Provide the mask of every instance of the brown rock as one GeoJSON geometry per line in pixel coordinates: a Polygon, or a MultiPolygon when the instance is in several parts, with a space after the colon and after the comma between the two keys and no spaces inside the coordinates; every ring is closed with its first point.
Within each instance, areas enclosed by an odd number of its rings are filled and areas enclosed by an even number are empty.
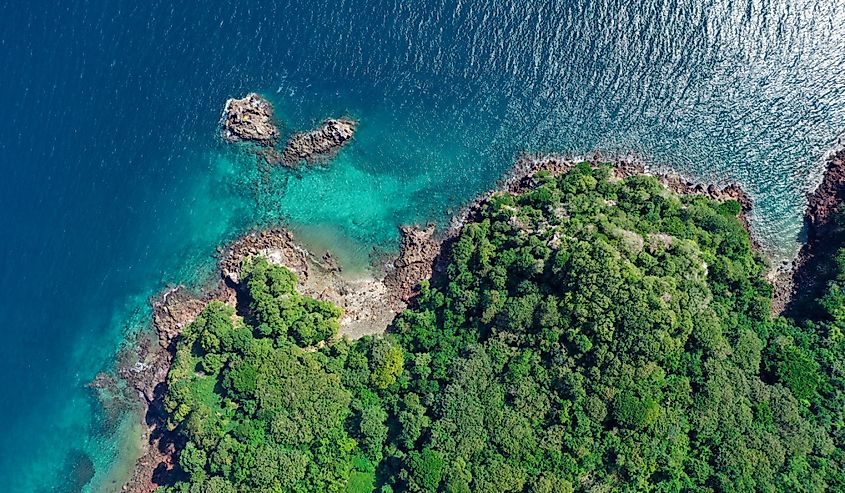
{"type": "Polygon", "coordinates": [[[282,153],[282,163],[288,166],[294,166],[298,163],[304,161],[309,164],[314,164],[329,159],[354,136],[357,124],[354,120],[343,118],[338,119],[327,119],[317,130],[295,134],[290,140],[282,153]]]}
{"type": "Polygon", "coordinates": [[[265,146],[273,146],[279,138],[279,131],[274,122],[273,109],[270,102],[255,93],[251,93],[241,99],[228,99],[225,104],[222,119],[222,136],[227,142],[250,141],[265,146]]]}
{"type": "Polygon", "coordinates": [[[801,309],[801,305],[818,297],[825,285],[833,268],[834,257],[841,245],[835,241],[831,241],[841,229],[834,219],[834,214],[845,199],[845,147],[830,155],[826,162],[824,176],[821,183],[812,193],[808,194],[808,203],[805,211],[804,222],[807,236],[806,241],[798,253],[793,271],[790,299],[785,311],[790,312],[801,309]]]}
{"type": "Polygon", "coordinates": [[[418,294],[418,288],[421,281],[431,278],[434,270],[435,261],[440,253],[442,243],[435,238],[435,228],[432,224],[424,228],[413,226],[404,226],[400,228],[402,234],[399,257],[393,263],[394,269],[386,274],[385,283],[389,290],[399,296],[404,302],[408,302],[418,294]]]}
{"type": "Polygon", "coordinates": [[[208,303],[189,293],[185,286],[179,286],[163,293],[159,299],[153,301],[153,321],[162,347],[167,348],[184,327],[191,323],[208,303]]]}
{"type": "Polygon", "coordinates": [[[218,264],[223,278],[235,284],[240,283],[240,271],[243,260],[247,257],[255,255],[264,255],[272,262],[284,265],[295,273],[303,280],[309,276],[307,261],[308,252],[296,243],[291,233],[283,228],[271,228],[253,232],[243,236],[226,248],[221,256],[218,264]]]}
{"type": "MultiPolygon", "coordinates": [[[[221,282],[216,288],[200,296],[190,292],[183,286],[169,289],[151,301],[153,308],[153,322],[156,334],[141,332],[136,340],[119,354],[118,375],[142,397],[141,401],[145,408],[144,419],[147,426],[143,440],[148,445],[136,464],[132,477],[122,490],[131,493],[151,493],[171,481],[176,459],[175,436],[167,429],[163,409],[163,398],[166,391],[166,381],[173,357],[176,339],[184,328],[194,320],[210,301],[217,300],[234,305],[235,291],[221,282]]],[[[97,385],[109,382],[98,377],[97,385]]]]}

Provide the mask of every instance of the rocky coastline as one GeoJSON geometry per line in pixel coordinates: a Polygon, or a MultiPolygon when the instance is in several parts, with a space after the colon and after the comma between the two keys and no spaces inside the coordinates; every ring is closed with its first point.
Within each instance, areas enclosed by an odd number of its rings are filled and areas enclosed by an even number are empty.
{"type": "Polygon", "coordinates": [[[152,300],[154,336],[148,333],[139,333],[132,348],[121,353],[118,375],[138,397],[141,402],[145,427],[142,442],[145,446],[145,452],[137,461],[132,477],[122,490],[131,493],[152,493],[161,485],[171,482],[175,460],[175,453],[179,445],[165,425],[166,418],[163,407],[163,399],[166,388],[166,379],[175,351],[175,343],[182,329],[195,319],[208,303],[215,299],[230,303],[234,302],[234,291],[221,282],[215,289],[205,293],[193,293],[184,286],[171,287],[152,300]]]}
{"type": "MultiPolygon", "coordinates": [[[[373,276],[353,278],[344,276],[342,269],[331,255],[317,256],[298,243],[294,235],[284,228],[270,228],[251,232],[218,251],[219,278],[215,287],[202,294],[192,293],[182,286],[170,289],[152,301],[157,340],[138,346],[136,361],[122,363],[120,374],[141,397],[146,408],[148,452],[139,460],[132,480],[123,489],[133,493],[151,493],[158,485],[167,483],[175,461],[174,453],[178,448],[164,427],[161,403],[175,340],[183,327],[190,323],[212,299],[231,304],[243,314],[245,300],[239,292],[240,268],[243,259],[251,255],[264,255],[272,262],[285,265],[299,276],[299,290],[306,294],[342,306],[341,335],[352,338],[381,333],[388,329],[397,314],[413,303],[421,281],[437,279],[452,243],[466,223],[472,220],[494,193],[520,193],[537,186],[537,175],[541,172],[559,175],[584,162],[594,165],[610,162],[615,180],[642,174],[654,176],[666,187],[678,193],[704,195],[718,201],[735,200],[741,205],[740,218],[748,229],[747,215],[752,206],[752,199],[736,183],[721,187],[693,182],[677,174],[652,171],[645,161],[631,156],[607,160],[596,154],[588,156],[526,155],[519,158],[509,173],[493,188],[470,202],[454,215],[450,226],[438,232],[434,225],[401,227],[400,252],[395,258],[387,260],[373,276]]],[[[836,226],[831,219],[831,214],[845,198],[845,149],[829,159],[823,183],[811,196],[807,211],[808,241],[799,254],[794,272],[796,289],[791,291],[781,287],[781,303],[818,274],[818,260],[830,254],[830,246],[823,240],[836,226]]]]}
{"type": "MultiPolygon", "coordinates": [[[[219,277],[213,288],[201,293],[192,292],[184,286],[171,287],[152,300],[154,337],[144,333],[138,335],[131,348],[119,356],[118,376],[127,384],[127,394],[135,393],[142,404],[145,428],[143,439],[145,451],[136,464],[132,477],[121,490],[130,493],[152,493],[160,486],[172,482],[179,444],[167,429],[163,403],[167,376],[175,350],[175,343],[181,331],[197,317],[209,302],[216,300],[229,304],[242,313],[246,303],[240,289],[240,269],[244,259],[253,255],[264,255],[272,262],[284,265],[298,275],[300,292],[319,299],[331,301],[342,308],[340,335],[354,339],[366,335],[384,332],[398,313],[407,307],[420,281],[430,276],[433,257],[433,228],[403,227],[402,249],[391,265],[381,276],[346,277],[331,254],[318,257],[299,244],[292,233],[282,228],[271,228],[250,232],[218,252],[219,277]]],[[[107,374],[100,374],[91,386],[111,397],[118,382],[107,374]]]]}
{"type": "Polygon", "coordinates": [[[808,301],[816,298],[829,279],[835,260],[835,254],[842,245],[832,240],[841,232],[844,225],[837,221],[834,213],[838,211],[845,200],[845,145],[829,154],[825,161],[824,174],[821,182],[817,188],[808,194],[808,201],[804,217],[804,227],[806,238],[801,247],[791,268],[780,276],[789,282],[788,287],[789,297],[785,304],[785,313],[795,314],[803,309],[808,301]]]}
{"type": "MultiPolygon", "coordinates": [[[[556,176],[566,173],[578,165],[586,162],[593,166],[609,164],[615,179],[623,179],[631,176],[642,175],[654,176],[662,185],[679,194],[694,194],[703,195],[720,202],[734,199],[740,204],[741,210],[739,217],[747,231],[751,232],[748,214],[753,207],[752,199],[737,183],[731,183],[721,188],[711,184],[707,185],[688,179],[677,173],[652,170],[644,159],[631,155],[619,157],[605,158],[599,153],[593,153],[585,156],[566,156],[554,154],[525,154],[518,158],[516,163],[502,179],[492,188],[464,206],[453,218],[445,237],[456,235],[464,225],[475,217],[479,209],[493,194],[502,192],[518,194],[536,187],[538,183],[535,177],[541,172],[556,176]]],[[[755,247],[759,246],[751,237],[755,247]]]]}

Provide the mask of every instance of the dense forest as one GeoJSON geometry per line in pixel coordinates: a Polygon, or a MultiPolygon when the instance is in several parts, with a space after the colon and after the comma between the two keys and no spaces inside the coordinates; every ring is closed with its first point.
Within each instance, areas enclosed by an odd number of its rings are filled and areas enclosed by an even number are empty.
{"type": "Polygon", "coordinates": [[[675,195],[649,176],[614,179],[610,168],[582,165],[562,176],[537,175],[537,187],[521,195],[497,194],[488,200],[451,246],[444,274],[424,285],[414,307],[401,314],[388,334],[352,341],[338,337],[339,308],[297,293],[295,275],[256,256],[244,265],[241,286],[250,303],[241,317],[231,307],[214,302],[180,335],[165,402],[170,427],[184,442],[178,458],[182,481],[163,489],[168,493],[301,492],[508,492],[845,491],[844,392],[845,252],[840,257],[824,296],[814,302],[813,321],[771,317],[772,288],[764,279],[765,263],[752,248],[735,201],[718,203],[700,195],[675,195]]]}

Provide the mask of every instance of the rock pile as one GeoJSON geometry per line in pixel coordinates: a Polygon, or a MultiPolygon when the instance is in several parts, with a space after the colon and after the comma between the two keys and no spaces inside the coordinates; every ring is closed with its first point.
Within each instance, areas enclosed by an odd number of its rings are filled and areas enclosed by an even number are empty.
{"type": "Polygon", "coordinates": [[[293,135],[282,153],[282,163],[288,166],[294,166],[303,161],[309,164],[314,164],[332,158],[342,146],[353,138],[357,124],[354,120],[342,118],[338,119],[327,119],[318,129],[293,135]]]}
{"type": "Polygon", "coordinates": [[[275,123],[272,104],[254,92],[241,99],[230,98],[226,101],[221,120],[223,139],[229,143],[252,142],[260,147],[250,149],[271,165],[282,164],[289,167],[294,167],[303,162],[312,165],[325,162],[330,159],[353,138],[358,122],[348,118],[327,119],[317,128],[310,131],[293,134],[282,151],[276,146],[281,134],[275,123]]]}
{"type": "Polygon", "coordinates": [[[390,291],[394,293],[403,301],[407,303],[417,295],[419,283],[423,280],[430,279],[434,271],[435,262],[441,251],[442,243],[435,238],[435,228],[432,224],[424,228],[413,226],[401,226],[401,241],[399,257],[393,262],[393,269],[386,276],[385,283],[390,291]]]}
{"type": "Polygon", "coordinates": [[[255,93],[251,93],[241,99],[230,98],[226,101],[221,121],[222,125],[222,137],[229,142],[249,141],[264,146],[274,146],[279,139],[280,133],[274,121],[273,108],[270,102],[255,93]]]}

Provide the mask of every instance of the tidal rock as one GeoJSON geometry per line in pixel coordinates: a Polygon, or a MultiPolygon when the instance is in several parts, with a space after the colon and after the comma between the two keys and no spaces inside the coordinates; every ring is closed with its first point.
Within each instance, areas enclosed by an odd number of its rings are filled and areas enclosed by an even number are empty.
{"type": "Polygon", "coordinates": [[[229,142],[249,141],[265,146],[273,146],[277,141],[280,134],[278,129],[274,122],[273,108],[270,102],[255,93],[251,93],[241,99],[230,98],[226,102],[222,117],[222,134],[224,139],[229,142]]]}
{"type": "Polygon", "coordinates": [[[354,135],[358,123],[353,120],[345,118],[326,120],[318,129],[293,135],[282,153],[282,158],[281,162],[287,166],[294,166],[298,163],[304,161],[310,165],[333,157],[341,147],[345,145],[354,135]]]}
{"type": "Polygon", "coordinates": [[[287,267],[303,281],[309,277],[308,260],[308,251],[297,244],[290,232],[281,228],[270,228],[253,232],[245,235],[226,247],[218,262],[222,277],[232,283],[237,285],[241,280],[240,272],[244,259],[251,256],[258,255],[267,257],[270,261],[287,267]]]}
{"type": "Polygon", "coordinates": [[[442,243],[436,239],[434,225],[429,225],[424,228],[413,226],[404,226],[400,228],[402,234],[399,257],[393,262],[394,269],[388,273],[385,279],[385,283],[390,290],[397,295],[405,302],[412,300],[419,292],[418,288],[421,281],[432,278],[436,260],[441,251],[442,243]]]}
{"type": "Polygon", "coordinates": [[[159,338],[161,346],[165,348],[169,347],[173,339],[179,335],[184,328],[194,320],[207,305],[207,301],[193,295],[182,285],[165,292],[159,299],[153,301],[153,319],[159,338]]]}

